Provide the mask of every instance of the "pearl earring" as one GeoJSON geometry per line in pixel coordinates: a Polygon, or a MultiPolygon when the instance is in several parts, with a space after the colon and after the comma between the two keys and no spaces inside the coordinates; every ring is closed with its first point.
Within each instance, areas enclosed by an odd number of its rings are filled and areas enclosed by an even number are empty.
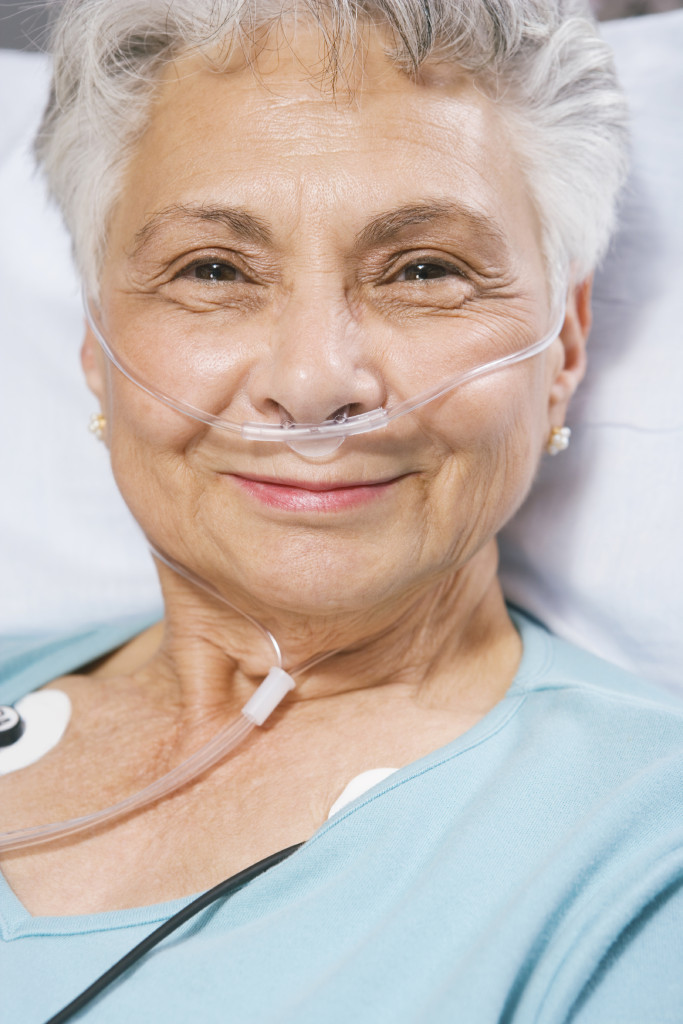
{"type": "Polygon", "coordinates": [[[555,455],[567,449],[569,445],[571,436],[571,428],[564,426],[562,427],[553,427],[550,433],[546,446],[546,451],[551,455],[555,455]]]}
{"type": "Polygon", "coordinates": [[[89,427],[90,432],[100,441],[104,441],[104,436],[106,424],[106,417],[101,413],[93,413],[90,418],[89,427]]]}

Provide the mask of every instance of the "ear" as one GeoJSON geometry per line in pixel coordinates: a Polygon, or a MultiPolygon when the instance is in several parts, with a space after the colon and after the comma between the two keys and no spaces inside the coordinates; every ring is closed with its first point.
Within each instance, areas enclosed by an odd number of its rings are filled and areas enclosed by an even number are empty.
{"type": "Polygon", "coordinates": [[[564,424],[569,403],[586,370],[586,343],[592,322],[591,299],[593,276],[591,275],[578,284],[570,286],[568,294],[565,318],[560,337],[564,355],[564,360],[552,383],[549,401],[549,419],[551,427],[560,427],[564,424]]]}
{"type": "Polygon", "coordinates": [[[107,412],[104,408],[106,392],[105,384],[104,361],[101,349],[94,336],[90,327],[86,323],[86,330],[81,352],[81,363],[88,387],[99,401],[101,410],[107,412]]]}

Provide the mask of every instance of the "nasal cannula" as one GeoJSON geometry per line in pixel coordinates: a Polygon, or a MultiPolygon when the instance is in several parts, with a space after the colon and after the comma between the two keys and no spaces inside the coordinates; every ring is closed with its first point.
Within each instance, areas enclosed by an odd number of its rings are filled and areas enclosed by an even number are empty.
{"type": "Polygon", "coordinates": [[[83,303],[87,321],[104,354],[121,373],[140,389],[169,407],[197,421],[226,432],[240,434],[246,441],[283,442],[296,453],[307,458],[320,458],[332,454],[348,437],[384,429],[392,422],[446,395],[469,382],[530,358],[548,348],[559,335],[565,316],[564,307],[553,319],[550,330],[540,339],[520,349],[448,377],[414,396],[388,408],[380,407],[355,415],[348,415],[348,406],[341,408],[334,418],[317,423],[283,422],[235,422],[202,410],[178,397],[172,396],[141,377],[124,357],[116,353],[96,322],[84,292],[83,303]]]}
{"type": "MultiPolygon", "coordinates": [[[[140,791],[109,807],[65,821],[14,830],[0,835],[0,853],[19,850],[81,833],[95,826],[116,820],[150,805],[197,778],[222,761],[248,736],[256,725],[261,726],[295,684],[294,678],[337,651],[324,652],[285,671],[279,645],[271,632],[195,575],[158,550],[152,549],[155,556],[174,570],[210,592],[246,618],[263,633],[273,647],[276,662],[241,711],[240,716],[181,764],[140,791]]],[[[118,358],[96,324],[84,293],[83,300],[87,320],[105,354],[116,368],[141,389],[168,406],[196,420],[227,431],[238,432],[249,441],[282,441],[299,454],[311,458],[327,455],[336,450],[346,437],[385,428],[390,422],[443,396],[473,379],[498,371],[542,352],[558,337],[564,318],[564,312],[554,319],[552,329],[539,340],[519,350],[451,377],[390,409],[379,408],[354,416],[342,415],[333,420],[315,424],[234,423],[198,409],[153,388],[149,383],[138,378],[129,366],[118,358]]],[[[21,724],[17,722],[16,729],[20,735],[21,724]]]]}
{"type": "MultiPolygon", "coordinates": [[[[140,791],[107,808],[64,821],[14,830],[0,835],[0,853],[20,850],[81,833],[99,825],[114,821],[148,806],[193,781],[219,763],[250,735],[255,726],[261,726],[295,685],[295,677],[339,651],[325,651],[285,671],[280,646],[270,631],[198,577],[153,547],[153,554],[172,569],[220,599],[256,626],[272,645],[276,663],[241,710],[239,717],[178,766],[140,791]]],[[[471,368],[389,408],[381,407],[350,417],[346,406],[332,419],[317,423],[235,423],[209,413],[157,389],[138,377],[127,363],[116,355],[97,325],[84,294],[84,306],[88,322],[104,353],[115,367],[135,385],[169,407],[209,426],[239,434],[248,441],[281,441],[298,454],[308,458],[319,458],[333,453],[347,437],[383,429],[393,421],[449,393],[468,382],[520,362],[545,350],[558,337],[564,318],[564,312],[555,318],[551,330],[539,340],[518,351],[471,368]]],[[[250,880],[296,851],[301,844],[297,844],[231,877],[197,898],[157,929],[45,1024],[64,1024],[149,950],[188,919],[215,900],[230,895],[250,880]]],[[[21,741],[23,725],[13,709],[7,709],[6,739],[21,741]]]]}

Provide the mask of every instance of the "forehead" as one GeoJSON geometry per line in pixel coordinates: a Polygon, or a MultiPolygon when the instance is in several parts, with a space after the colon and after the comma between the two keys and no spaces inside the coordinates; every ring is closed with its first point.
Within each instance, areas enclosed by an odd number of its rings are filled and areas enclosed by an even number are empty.
{"type": "Polygon", "coordinates": [[[362,55],[346,65],[332,86],[315,78],[320,62],[320,35],[313,30],[297,34],[296,44],[262,52],[253,67],[239,60],[218,73],[196,56],[169,65],[158,90],[148,125],[128,168],[120,206],[128,227],[138,235],[159,218],[172,223],[174,209],[229,206],[247,209],[282,232],[313,222],[327,233],[362,230],[364,222],[381,211],[423,202],[457,204],[514,243],[539,240],[538,223],[500,111],[467,76],[441,66],[425,69],[417,80],[391,64],[379,33],[365,39],[362,55]]]}

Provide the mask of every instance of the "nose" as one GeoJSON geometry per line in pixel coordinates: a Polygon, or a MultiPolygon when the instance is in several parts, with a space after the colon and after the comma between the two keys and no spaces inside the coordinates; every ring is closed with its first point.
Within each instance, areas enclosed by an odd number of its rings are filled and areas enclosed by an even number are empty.
{"type": "Polygon", "coordinates": [[[369,411],[381,406],[386,396],[384,387],[370,339],[353,317],[344,302],[332,303],[328,297],[309,295],[291,299],[272,329],[270,351],[254,370],[250,379],[250,398],[252,406],[268,418],[276,411],[284,424],[315,424],[369,411]]]}

